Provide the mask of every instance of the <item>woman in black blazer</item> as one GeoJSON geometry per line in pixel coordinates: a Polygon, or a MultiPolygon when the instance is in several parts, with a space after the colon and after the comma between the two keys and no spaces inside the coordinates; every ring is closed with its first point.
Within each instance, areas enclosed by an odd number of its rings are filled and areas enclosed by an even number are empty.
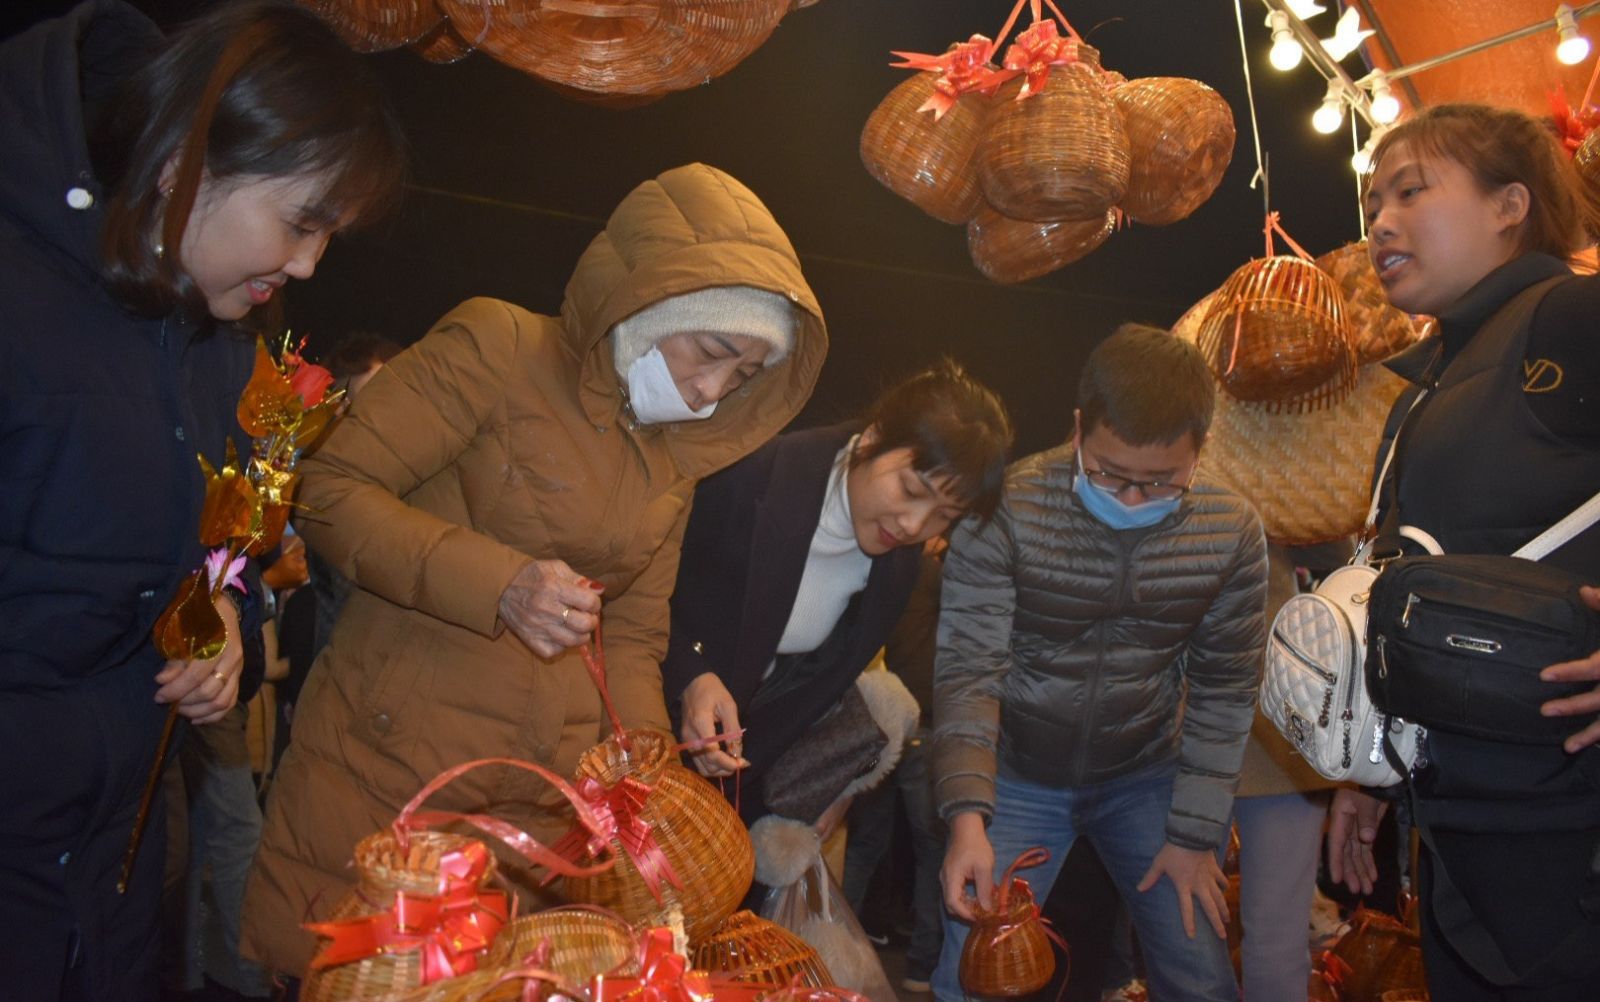
{"type": "Polygon", "coordinates": [[[681,739],[688,742],[747,729],[742,739],[734,737],[697,752],[692,761],[703,774],[720,778],[741,770],[736,801],[747,822],[766,814],[763,776],[774,760],[832,708],[884,644],[916,581],[922,544],[970,512],[986,518],[998,503],[1012,430],[999,398],[950,361],[903,381],[877,400],[866,421],[784,434],[744,460],[698,484],[671,608],[671,635],[662,670],[666,701],[681,739]]]}

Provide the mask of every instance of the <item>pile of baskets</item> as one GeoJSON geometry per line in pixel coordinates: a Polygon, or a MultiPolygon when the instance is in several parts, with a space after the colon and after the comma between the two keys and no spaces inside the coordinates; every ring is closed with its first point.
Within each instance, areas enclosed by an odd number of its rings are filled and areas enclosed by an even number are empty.
{"type": "Polygon", "coordinates": [[[582,0],[298,0],[324,17],[352,47],[364,52],[409,47],[429,61],[449,64],[477,49],[531,75],[570,97],[602,103],[638,103],[701,84],[730,70],[764,43],[790,9],[810,5],[787,0],[582,0]]]}
{"type": "Polygon", "coordinates": [[[1054,20],[1036,20],[1006,52],[1002,69],[986,63],[999,47],[978,35],[941,57],[909,56],[901,66],[924,69],[895,88],[870,115],[859,142],[863,164],[878,181],[938,220],[967,226],[969,252],[976,267],[996,282],[1017,283],[1053,271],[1092,252],[1109,238],[1121,217],[1154,226],[1183,220],[1212,195],[1232,157],[1236,133],[1230,107],[1212,88],[1196,80],[1168,77],[1128,80],[1101,67],[1099,53],[1072,34],[1058,36],[1054,20]],[[986,65],[971,65],[980,54],[986,65]]]}

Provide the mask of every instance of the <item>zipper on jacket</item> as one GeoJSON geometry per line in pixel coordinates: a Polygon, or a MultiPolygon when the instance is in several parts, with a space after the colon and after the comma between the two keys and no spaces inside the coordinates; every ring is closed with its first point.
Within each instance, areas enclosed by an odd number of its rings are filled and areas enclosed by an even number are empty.
{"type": "MultiPolygon", "coordinates": [[[[1077,765],[1072,785],[1082,785],[1088,772],[1089,752],[1105,667],[1107,626],[1104,617],[1096,625],[1098,647],[1094,672],[1090,675],[1088,696],[1085,702],[1085,713],[1076,761],[1077,765]]],[[[1114,612],[1125,605],[1123,592],[1126,587],[1128,567],[1132,559],[1132,546],[1118,534],[1115,542],[1120,552],[1111,593],[1114,597],[1114,612]]]]}

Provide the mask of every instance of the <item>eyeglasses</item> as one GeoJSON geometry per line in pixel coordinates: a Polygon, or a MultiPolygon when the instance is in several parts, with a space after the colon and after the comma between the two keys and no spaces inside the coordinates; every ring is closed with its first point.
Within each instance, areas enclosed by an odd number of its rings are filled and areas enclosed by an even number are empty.
{"type": "Polygon", "coordinates": [[[1180,497],[1189,491],[1189,486],[1157,481],[1138,481],[1105,471],[1093,469],[1083,466],[1083,471],[1091,486],[1117,497],[1130,488],[1137,488],[1143,498],[1151,500],[1168,500],[1180,497]]]}

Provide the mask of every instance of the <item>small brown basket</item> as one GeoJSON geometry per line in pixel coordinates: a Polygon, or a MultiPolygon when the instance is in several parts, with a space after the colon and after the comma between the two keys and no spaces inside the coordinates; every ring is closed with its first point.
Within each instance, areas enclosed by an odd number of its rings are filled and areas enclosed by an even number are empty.
{"type": "Polygon", "coordinates": [[[1135,221],[1149,225],[1166,225],[1187,217],[1214,193],[1231,161],[1236,135],[1231,108],[1217,92],[1200,81],[1185,78],[1157,77],[1128,81],[1115,89],[1113,96],[1127,129],[1131,165],[1128,188],[1119,205],[1135,221]]]}
{"type": "Polygon", "coordinates": [[[602,94],[662,94],[696,86],[731,69],[765,42],[790,7],[790,0],[442,0],[442,5],[463,38],[481,40],[479,48],[511,66],[566,87],[602,94]]]}
{"type": "Polygon", "coordinates": [[[1031,221],[1008,218],[988,205],[982,205],[967,226],[969,256],[978,270],[993,281],[1009,284],[1023,282],[1061,268],[1091,253],[1107,240],[1115,229],[1115,213],[1107,212],[1102,219],[1085,221],[1031,221]]]}
{"type": "Polygon", "coordinates": [[[833,984],[832,976],[814,948],[785,928],[745,910],[734,913],[711,935],[691,945],[690,960],[694,968],[720,974],[742,983],[788,985],[797,984],[806,987],[826,987],[833,984]]]}
{"type": "MultiPolygon", "coordinates": [[[[613,834],[610,847],[617,855],[616,866],[594,876],[566,878],[568,899],[608,908],[636,926],[668,925],[679,910],[690,941],[709,936],[739,905],[752,883],[755,856],[747,831],[735,812],[714,786],[679,763],[671,734],[642,728],[626,733],[626,747],[615,735],[583,754],[574,779],[582,791],[590,779],[611,793],[628,779],[644,785],[647,793],[636,817],[648,825],[650,835],[682,886],[660,879],[658,898],[619,838],[613,834]]],[[[586,850],[581,862],[591,861],[586,850]]]]}
{"type": "Polygon", "coordinates": [[[1341,1002],[1381,1002],[1389,993],[1422,988],[1426,983],[1419,934],[1394,917],[1380,912],[1359,909],[1353,919],[1351,929],[1324,955],[1324,970],[1337,989],[1341,1002]]]}
{"type": "Polygon", "coordinates": [[[444,21],[444,14],[436,0],[298,0],[301,4],[318,13],[348,45],[360,52],[375,52],[397,48],[414,43],[430,33],[444,21]]]}
{"type": "MultiPolygon", "coordinates": [[[[336,905],[327,921],[341,921],[383,913],[393,905],[397,892],[420,896],[439,895],[444,882],[440,862],[445,856],[481,842],[465,836],[429,831],[411,832],[404,849],[390,830],[369,835],[357,845],[354,856],[360,884],[336,905]]],[[[338,1002],[385,999],[414,990],[422,984],[423,958],[417,949],[403,952],[385,952],[353,962],[309,971],[299,991],[304,1002],[338,1002]]],[[[487,886],[497,868],[492,854],[486,854],[488,861],[479,881],[480,888],[487,886]]]]}
{"type": "Polygon", "coordinates": [[[1344,245],[1315,259],[1315,264],[1333,278],[1345,296],[1346,312],[1358,366],[1379,362],[1425,337],[1431,328],[1428,318],[1415,319],[1389,304],[1369,257],[1367,240],[1344,245]]]}
{"type": "Polygon", "coordinates": [[[1131,170],[1128,135],[1120,113],[1106,86],[1096,49],[1079,44],[1077,63],[1053,67],[1043,90],[1018,101],[1022,80],[1013,80],[998,91],[977,153],[978,179],[988,204],[1012,219],[1098,221],[1126,195],[1131,170]]]}
{"type": "Polygon", "coordinates": [[[918,109],[935,93],[936,72],[920,72],[896,86],[875,108],[864,127],[860,141],[860,155],[866,169],[880,183],[939,221],[960,224],[972,219],[981,203],[974,161],[983,132],[989,99],[974,91],[962,95],[942,118],[918,109]]]}
{"type": "Polygon", "coordinates": [[[1346,396],[1354,383],[1356,366],[1342,293],[1331,277],[1309,261],[1282,255],[1251,260],[1234,272],[1217,293],[1199,331],[1197,343],[1224,390],[1237,399],[1299,413],[1335,405],[1346,396]]]}
{"type": "Polygon", "coordinates": [[[995,892],[995,905],[990,911],[974,905],[975,918],[962,950],[959,971],[960,984],[969,993],[976,996],[1015,997],[1032,994],[1045,987],[1054,975],[1056,966],[1051,940],[1027,882],[1013,876],[1017,869],[1038,865],[1048,860],[1049,853],[1040,847],[1023,852],[1006,870],[995,892]]]}

